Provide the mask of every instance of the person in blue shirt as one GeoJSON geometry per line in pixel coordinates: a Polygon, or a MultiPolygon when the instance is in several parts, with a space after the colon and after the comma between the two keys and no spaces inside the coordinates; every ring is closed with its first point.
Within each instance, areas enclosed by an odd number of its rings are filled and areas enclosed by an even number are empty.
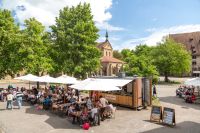
{"type": "Polygon", "coordinates": [[[43,107],[46,111],[47,110],[51,107],[52,102],[50,97],[48,96],[47,95],[44,99],[43,103],[43,107]]]}

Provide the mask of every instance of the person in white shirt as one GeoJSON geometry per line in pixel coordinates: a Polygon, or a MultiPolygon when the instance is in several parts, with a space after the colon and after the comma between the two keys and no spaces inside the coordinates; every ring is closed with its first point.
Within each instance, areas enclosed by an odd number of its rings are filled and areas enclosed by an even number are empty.
{"type": "Polygon", "coordinates": [[[100,96],[99,98],[101,99],[99,100],[103,108],[105,108],[107,106],[108,102],[104,97],[100,96]]]}
{"type": "Polygon", "coordinates": [[[7,96],[7,109],[9,109],[9,105],[12,110],[13,108],[13,95],[9,92],[7,96]]]}
{"type": "Polygon", "coordinates": [[[94,116],[97,112],[98,114],[98,109],[96,105],[93,106],[95,107],[91,109],[91,116],[93,120],[94,118],[94,116]]]}
{"type": "Polygon", "coordinates": [[[17,91],[16,96],[17,101],[19,109],[20,109],[22,105],[22,101],[23,93],[21,91],[17,91]]]}
{"type": "Polygon", "coordinates": [[[99,99],[100,105],[100,114],[102,122],[104,119],[105,121],[104,112],[106,107],[108,103],[108,101],[104,98],[102,96],[98,97],[101,99],[99,99]]]}

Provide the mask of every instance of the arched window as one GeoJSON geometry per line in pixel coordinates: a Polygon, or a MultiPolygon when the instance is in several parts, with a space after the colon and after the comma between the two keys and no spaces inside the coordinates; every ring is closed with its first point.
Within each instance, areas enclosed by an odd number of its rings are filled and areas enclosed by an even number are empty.
{"type": "Polygon", "coordinates": [[[106,57],[107,55],[107,50],[106,52],[106,57]]]}
{"type": "Polygon", "coordinates": [[[111,56],[110,53],[109,51],[109,56],[111,56]]]}

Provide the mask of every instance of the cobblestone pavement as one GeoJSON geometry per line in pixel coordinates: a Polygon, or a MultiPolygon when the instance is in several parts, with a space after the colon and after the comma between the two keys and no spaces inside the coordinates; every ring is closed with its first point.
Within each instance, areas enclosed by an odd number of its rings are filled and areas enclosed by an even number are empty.
{"type": "Polygon", "coordinates": [[[10,110],[5,110],[5,103],[0,102],[0,128],[5,130],[5,132],[10,133],[71,133],[77,133],[81,132],[86,133],[84,132],[93,133],[200,133],[200,104],[187,104],[181,99],[175,96],[175,90],[178,85],[161,85],[157,86],[158,90],[158,95],[162,106],[171,107],[175,109],[176,113],[176,122],[177,124],[175,128],[173,128],[154,123],[149,122],[150,114],[150,107],[146,110],[138,111],[134,111],[130,109],[119,107],[117,107],[116,117],[113,119],[109,119],[102,122],[100,126],[91,127],[88,131],[84,131],[77,125],[72,125],[70,120],[66,118],[62,118],[57,115],[47,111],[42,110],[38,110],[33,106],[25,104],[21,110],[16,109],[10,110]]]}

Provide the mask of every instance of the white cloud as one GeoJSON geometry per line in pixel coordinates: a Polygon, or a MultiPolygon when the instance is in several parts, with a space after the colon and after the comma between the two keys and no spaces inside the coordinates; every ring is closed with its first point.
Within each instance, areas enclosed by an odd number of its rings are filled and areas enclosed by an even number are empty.
{"type": "Polygon", "coordinates": [[[8,0],[4,0],[1,8],[5,9],[14,10],[16,11],[16,16],[15,16],[20,23],[23,23],[25,19],[27,19],[31,17],[34,17],[44,24],[47,27],[55,23],[55,17],[59,15],[59,10],[66,6],[70,6],[69,7],[78,5],[81,1],[82,2],[90,3],[93,16],[94,16],[94,20],[99,28],[105,29],[105,27],[109,30],[116,31],[114,30],[119,30],[122,28],[111,26],[113,25],[108,24],[108,22],[112,17],[111,13],[108,11],[112,6],[112,0],[12,0],[12,3],[8,0]],[[24,6],[26,10],[22,11],[17,9],[17,6],[21,6],[23,5],[24,6]]]}
{"type": "Polygon", "coordinates": [[[118,46],[118,49],[128,48],[133,49],[138,45],[141,44],[146,44],[150,46],[154,46],[158,43],[162,41],[163,37],[168,35],[171,34],[184,33],[191,32],[200,31],[200,24],[195,24],[197,25],[192,24],[194,25],[183,25],[175,26],[167,28],[153,28],[145,30],[152,33],[149,36],[141,38],[133,39],[129,39],[131,40],[126,41],[121,45],[118,46]]]}

